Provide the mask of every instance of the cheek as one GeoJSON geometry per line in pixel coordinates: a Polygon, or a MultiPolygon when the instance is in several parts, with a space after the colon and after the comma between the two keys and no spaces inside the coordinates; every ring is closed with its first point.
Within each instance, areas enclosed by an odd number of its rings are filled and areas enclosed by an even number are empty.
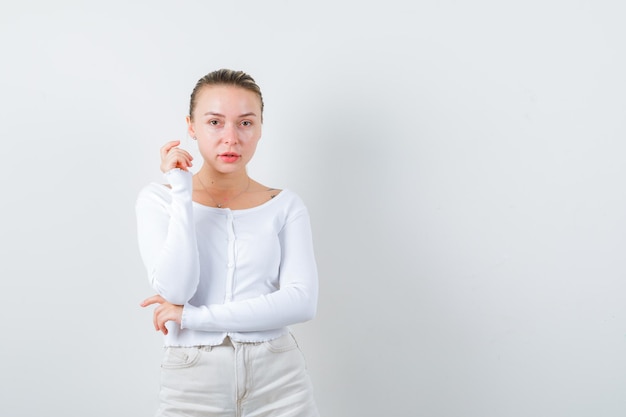
{"type": "Polygon", "coordinates": [[[199,152],[203,155],[207,155],[215,152],[214,151],[213,141],[209,140],[205,140],[207,139],[205,137],[204,140],[198,140],[197,143],[198,148],[199,152]]]}
{"type": "Polygon", "coordinates": [[[244,145],[243,153],[244,153],[247,160],[251,159],[255,152],[257,147],[258,141],[258,139],[254,140],[251,140],[244,145]]]}

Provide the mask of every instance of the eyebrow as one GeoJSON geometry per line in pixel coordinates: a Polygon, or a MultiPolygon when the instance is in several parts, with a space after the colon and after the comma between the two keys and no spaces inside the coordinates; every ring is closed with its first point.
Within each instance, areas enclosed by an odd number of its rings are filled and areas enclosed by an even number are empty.
{"type": "MultiPolygon", "coordinates": [[[[204,116],[212,116],[225,117],[223,114],[215,112],[209,112],[211,111],[204,113],[204,116]]],[[[248,112],[240,115],[237,117],[251,117],[249,116],[257,117],[256,113],[252,112],[248,112]]]]}

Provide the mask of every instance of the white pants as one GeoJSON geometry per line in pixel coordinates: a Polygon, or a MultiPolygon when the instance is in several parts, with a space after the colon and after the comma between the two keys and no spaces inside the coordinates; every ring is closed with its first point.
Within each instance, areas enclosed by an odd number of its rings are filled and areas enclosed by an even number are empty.
{"type": "Polygon", "coordinates": [[[161,369],[160,405],[156,417],[179,417],[183,416],[226,417],[318,417],[311,384],[303,355],[292,335],[288,334],[271,341],[256,343],[243,343],[232,341],[227,337],[220,346],[194,347],[166,347],[161,369]]]}

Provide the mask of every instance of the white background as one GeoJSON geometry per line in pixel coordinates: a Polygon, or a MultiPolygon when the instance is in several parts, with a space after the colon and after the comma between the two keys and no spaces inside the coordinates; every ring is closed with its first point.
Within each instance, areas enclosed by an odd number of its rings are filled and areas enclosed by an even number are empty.
{"type": "Polygon", "coordinates": [[[2,194],[0,284],[1,331],[0,416],[152,416],[156,405],[162,339],[151,326],[151,310],[142,310],[137,304],[151,293],[136,245],[134,201],[141,186],[160,179],[158,148],[166,141],[184,137],[189,94],[198,77],[220,67],[246,70],[261,84],[266,104],[264,135],[249,173],[260,182],[298,192],[310,208],[321,281],[319,313],[314,321],[294,327],[309,365],[323,416],[567,417],[626,416],[626,190],[626,28],[623,1],[542,0],[512,1],[388,1],[383,2],[337,1],[210,1],[4,2],[0,8],[0,121],[2,194]]]}

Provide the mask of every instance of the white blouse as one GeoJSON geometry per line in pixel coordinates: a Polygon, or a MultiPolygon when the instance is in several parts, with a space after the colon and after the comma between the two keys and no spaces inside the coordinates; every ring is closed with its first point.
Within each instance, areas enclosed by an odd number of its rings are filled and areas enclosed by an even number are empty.
{"type": "Polygon", "coordinates": [[[316,313],[318,290],[318,279],[308,212],[302,200],[294,193],[285,189],[274,198],[259,206],[242,210],[208,207],[192,201],[192,173],[175,169],[164,174],[171,188],[153,182],[140,191],[136,204],[139,249],[153,289],[170,303],[184,305],[181,326],[172,321],[167,323],[168,333],[165,337],[165,346],[219,345],[227,335],[237,341],[258,342],[274,339],[286,333],[289,325],[312,319],[316,313]]]}

